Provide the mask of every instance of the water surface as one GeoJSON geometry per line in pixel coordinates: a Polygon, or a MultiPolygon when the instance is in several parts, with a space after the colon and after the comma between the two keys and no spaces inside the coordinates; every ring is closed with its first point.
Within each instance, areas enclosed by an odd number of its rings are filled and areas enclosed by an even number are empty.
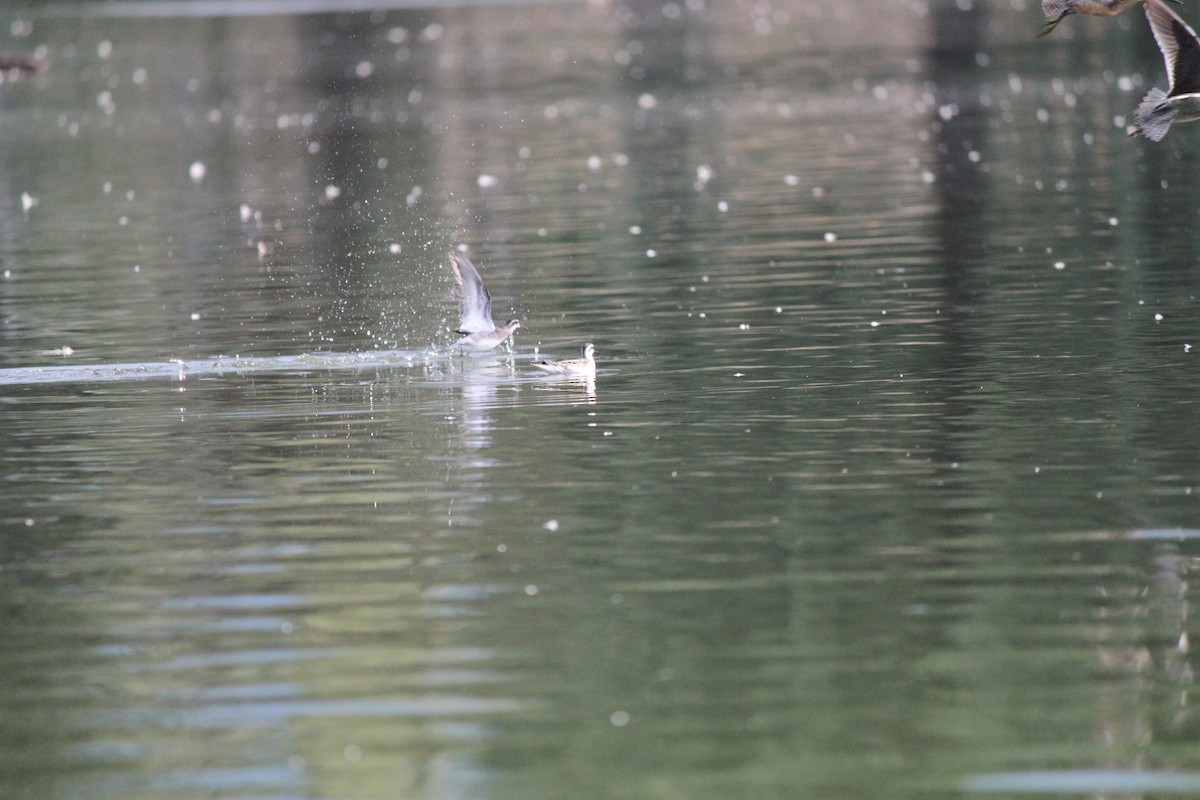
{"type": "Polygon", "coordinates": [[[1180,125],[1159,146],[1125,136],[1125,116],[1165,75],[1138,9],[1111,20],[1070,18],[1045,40],[1034,4],[638,3],[387,9],[337,14],[159,13],[127,3],[62,5],[4,15],[9,47],[46,57],[46,73],[0,84],[0,789],[4,798],[207,798],[562,797],[887,797],[1194,793],[1199,767],[1191,705],[1189,582],[1197,553],[1196,246],[1190,231],[1197,132],[1180,125]],[[521,316],[513,349],[467,359],[443,355],[456,315],[447,250],[465,245],[490,286],[496,317],[521,316]],[[571,356],[592,340],[601,363],[595,386],[540,377],[532,359],[571,356]]]}

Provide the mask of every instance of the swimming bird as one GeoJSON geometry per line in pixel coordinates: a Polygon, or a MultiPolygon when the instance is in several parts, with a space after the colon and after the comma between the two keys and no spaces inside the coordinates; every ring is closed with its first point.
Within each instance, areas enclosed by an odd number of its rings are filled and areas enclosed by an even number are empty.
{"type": "Polygon", "coordinates": [[[583,377],[595,377],[594,345],[590,342],[583,345],[581,349],[582,358],[558,361],[548,359],[533,362],[533,366],[545,372],[553,374],[578,376],[583,377]]]}
{"type": "Polygon", "coordinates": [[[490,295],[475,267],[465,255],[453,251],[449,254],[460,298],[460,322],[456,332],[465,335],[450,347],[464,351],[485,352],[493,349],[505,341],[521,324],[517,318],[510,319],[498,329],[492,320],[490,295]]]}
{"type": "MultiPolygon", "coordinates": [[[[1046,23],[1039,37],[1047,35],[1067,16],[1071,14],[1078,14],[1102,16],[1113,16],[1135,5],[1143,0],[1042,0],[1042,10],[1046,23]]],[[[1171,0],[1171,2],[1180,3],[1182,0],[1171,0]]]]}
{"type": "Polygon", "coordinates": [[[1165,92],[1157,87],[1150,90],[1133,113],[1133,130],[1130,135],[1138,134],[1157,142],[1163,138],[1172,122],[1186,122],[1200,119],[1200,41],[1194,31],[1160,0],[1145,0],[1145,10],[1153,35],[1163,55],[1169,79],[1169,90],[1165,92]]]}

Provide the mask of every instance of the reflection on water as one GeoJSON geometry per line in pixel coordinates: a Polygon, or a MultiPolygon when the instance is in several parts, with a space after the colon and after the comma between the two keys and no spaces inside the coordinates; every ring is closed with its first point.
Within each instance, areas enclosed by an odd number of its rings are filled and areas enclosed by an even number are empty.
{"type": "Polygon", "coordinates": [[[1122,122],[1162,64],[1137,12],[1079,23],[1035,42],[1042,18],[1033,4],[823,4],[621,2],[230,17],[171,3],[172,18],[130,15],[127,2],[10,14],[11,49],[47,59],[50,69],[0,88],[0,797],[544,797],[747,796],[957,797],[966,792],[1192,793],[1196,763],[1189,591],[1196,553],[1195,239],[1178,220],[1191,203],[1191,137],[1153,144],[1125,138],[1122,122]],[[496,316],[523,319],[512,349],[466,359],[439,355],[457,318],[446,250],[463,242],[485,262],[496,316]],[[584,340],[602,353],[595,382],[546,378],[529,362],[575,355],[584,340]]]}

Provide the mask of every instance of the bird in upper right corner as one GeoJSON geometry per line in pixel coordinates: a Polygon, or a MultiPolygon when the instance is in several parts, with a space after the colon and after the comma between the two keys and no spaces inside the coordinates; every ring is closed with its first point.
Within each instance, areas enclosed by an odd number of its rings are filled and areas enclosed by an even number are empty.
{"type": "MultiPolygon", "coordinates": [[[[1101,16],[1113,16],[1135,5],[1143,0],[1042,0],[1042,11],[1046,21],[1039,38],[1048,34],[1067,16],[1073,14],[1079,14],[1101,16]]],[[[1170,0],[1179,4],[1182,0],[1170,0]]]]}
{"type": "Polygon", "coordinates": [[[1150,90],[1133,113],[1131,136],[1139,134],[1155,142],[1162,140],[1172,122],[1186,122],[1200,119],[1200,41],[1194,31],[1160,0],[1144,0],[1146,13],[1152,32],[1164,59],[1169,80],[1169,90],[1165,92],[1157,87],[1150,90]]]}

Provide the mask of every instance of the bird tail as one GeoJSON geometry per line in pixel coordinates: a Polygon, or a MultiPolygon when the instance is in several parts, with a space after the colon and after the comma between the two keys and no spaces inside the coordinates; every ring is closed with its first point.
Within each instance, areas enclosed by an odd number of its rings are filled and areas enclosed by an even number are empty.
{"type": "Polygon", "coordinates": [[[1153,88],[1145,96],[1133,114],[1134,134],[1140,133],[1144,137],[1156,142],[1161,141],[1166,134],[1171,123],[1178,114],[1177,110],[1164,102],[1167,98],[1167,94],[1161,89],[1153,88]]]}
{"type": "Polygon", "coordinates": [[[1067,0],[1044,0],[1042,7],[1043,13],[1046,20],[1042,30],[1038,35],[1038,38],[1045,36],[1053,31],[1062,20],[1067,16],[1072,13],[1067,0]]]}

